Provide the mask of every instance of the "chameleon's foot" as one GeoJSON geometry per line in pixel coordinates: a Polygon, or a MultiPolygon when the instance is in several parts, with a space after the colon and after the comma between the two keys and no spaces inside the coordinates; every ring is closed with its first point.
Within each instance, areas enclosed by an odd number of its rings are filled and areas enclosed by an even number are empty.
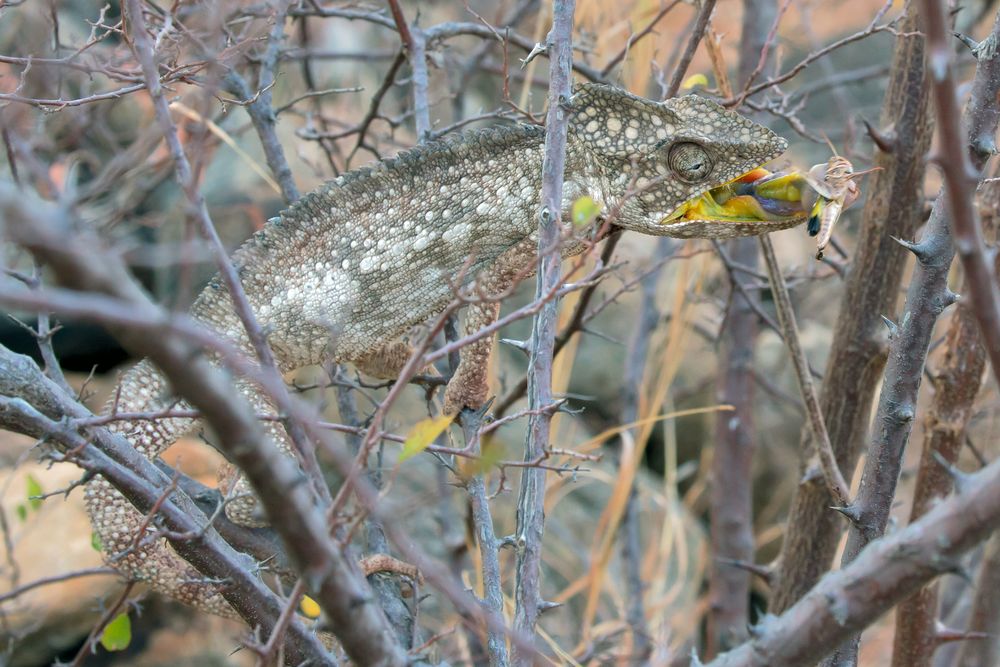
{"type": "Polygon", "coordinates": [[[444,414],[451,415],[457,415],[464,409],[479,410],[486,402],[489,392],[488,384],[484,373],[477,373],[478,377],[468,377],[473,374],[466,373],[463,378],[461,365],[454,377],[448,384],[445,390],[444,401],[444,414]]]}
{"type": "Polygon", "coordinates": [[[379,553],[362,558],[359,564],[366,577],[376,573],[387,572],[393,573],[405,576],[418,583],[423,583],[423,577],[417,567],[388,555],[379,553]]]}
{"type": "Polygon", "coordinates": [[[257,499],[245,477],[231,464],[226,463],[219,469],[219,490],[227,500],[225,507],[225,514],[233,523],[250,528],[263,528],[269,525],[257,499]]]}

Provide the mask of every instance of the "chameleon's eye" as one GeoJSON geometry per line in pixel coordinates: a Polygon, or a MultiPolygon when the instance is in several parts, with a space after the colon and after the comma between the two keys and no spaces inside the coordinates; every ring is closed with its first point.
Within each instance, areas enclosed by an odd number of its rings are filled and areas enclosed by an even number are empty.
{"type": "Polygon", "coordinates": [[[702,181],[708,177],[712,170],[712,164],[711,159],[706,150],[698,144],[691,142],[680,142],[675,144],[670,148],[668,156],[668,163],[671,170],[682,180],[689,183],[696,183],[702,181]]]}

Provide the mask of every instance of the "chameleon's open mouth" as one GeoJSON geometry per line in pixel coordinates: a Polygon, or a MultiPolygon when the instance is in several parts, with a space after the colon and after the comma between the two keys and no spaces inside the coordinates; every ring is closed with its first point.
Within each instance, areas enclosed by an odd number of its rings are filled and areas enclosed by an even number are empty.
{"type": "Polygon", "coordinates": [[[766,222],[789,223],[802,220],[808,214],[803,208],[803,191],[807,185],[801,173],[794,171],[783,173],[772,173],[762,168],[757,168],[731,182],[715,188],[688,202],[663,221],[663,224],[675,224],[685,221],[706,221],[722,223],[745,223],[766,222]]]}

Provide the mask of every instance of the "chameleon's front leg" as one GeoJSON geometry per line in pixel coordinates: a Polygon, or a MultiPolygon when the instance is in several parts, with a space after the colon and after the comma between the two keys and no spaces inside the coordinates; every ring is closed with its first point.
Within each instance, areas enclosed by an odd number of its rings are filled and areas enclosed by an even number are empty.
{"type": "MultiPolygon", "coordinates": [[[[484,404],[489,393],[488,375],[495,334],[491,334],[466,345],[460,351],[460,361],[445,390],[444,407],[445,414],[456,414],[464,408],[477,409],[484,404]]],[[[463,336],[468,336],[495,322],[499,314],[500,308],[499,302],[482,302],[470,305],[466,312],[462,332],[463,336]]]]}
{"type": "MultiPolygon", "coordinates": [[[[478,292],[487,298],[470,304],[466,310],[462,332],[465,337],[471,335],[495,322],[500,312],[500,301],[494,300],[508,290],[516,280],[533,275],[536,255],[537,241],[529,237],[517,243],[499,257],[491,269],[477,280],[478,292]]],[[[477,409],[484,404],[489,393],[488,377],[495,332],[463,346],[460,351],[460,362],[445,390],[444,409],[446,414],[456,414],[464,408],[477,409]]]]}

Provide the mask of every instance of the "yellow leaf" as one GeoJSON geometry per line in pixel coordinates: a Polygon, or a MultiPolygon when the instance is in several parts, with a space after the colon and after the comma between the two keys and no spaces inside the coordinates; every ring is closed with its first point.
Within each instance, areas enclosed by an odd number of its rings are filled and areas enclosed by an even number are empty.
{"type": "Polygon", "coordinates": [[[683,83],[681,89],[688,90],[699,86],[707,88],[709,84],[707,77],[703,74],[695,74],[687,78],[683,83]]]}
{"type": "Polygon", "coordinates": [[[446,415],[433,418],[427,418],[415,424],[406,438],[402,452],[398,461],[401,463],[424,451],[451,423],[454,417],[446,415]]]}
{"type": "Polygon", "coordinates": [[[595,200],[588,196],[582,196],[575,200],[572,205],[571,212],[572,223],[578,226],[583,226],[591,223],[601,211],[601,207],[595,200]]]}
{"type": "Polygon", "coordinates": [[[303,596],[300,605],[300,610],[304,616],[310,619],[315,619],[319,617],[321,613],[321,608],[315,600],[308,596],[303,596]]]}
{"type": "Polygon", "coordinates": [[[127,611],[119,614],[110,622],[105,627],[102,633],[100,640],[101,645],[108,651],[121,651],[127,648],[131,641],[131,626],[129,617],[127,611]]]}

